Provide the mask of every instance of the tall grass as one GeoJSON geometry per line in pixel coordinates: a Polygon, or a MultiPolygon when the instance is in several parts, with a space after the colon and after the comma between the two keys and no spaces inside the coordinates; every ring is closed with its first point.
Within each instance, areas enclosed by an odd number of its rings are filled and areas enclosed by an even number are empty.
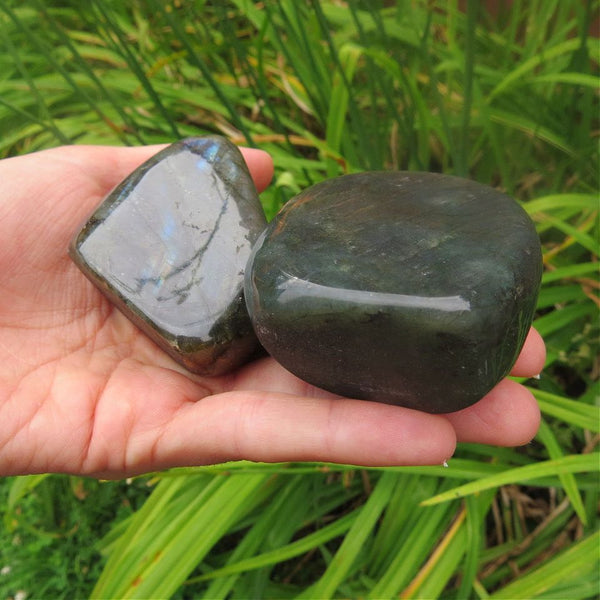
{"type": "MultiPolygon", "coordinates": [[[[598,314],[598,40],[588,34],[599,9],[597,0],[516,0],[493,19],[479,2],[425,2],[248,0],[145,2],[0,0],[0,156],[10,156],[65,143],[146,144],[214,131],[269,151],[274,157],[277,177],[262,199],[269,217],[297,191],[326,177],[368,169],[410,169],[460,174],[508,191],[520,201],[536,223],[543,244],[545,269],[535,325],[545,338],[549,355],[542,379],[526,382],[540,402],[544,421],[535,441],[523,449],[504,449],[462,444],[449,467],[360,469],[342,465],[238,463],[160,473],[133,484],[133,498],[152,491],[139,510],[116,513],[108,535],[93,542],[105,561],[101,577],[88,581],[94,597],[327,598],[331,597],[402,598],[592,598],[598,591],[598,314]]],[[[9,529],[0,538],[0,559],[8,565],[27,556],[12,543],[17,536],[31,546],[49,532],[40,530],[35,502],[93,502],[97,489],[85,500],[66,499],[68,488],[48,485],[59,477],[7,480],[3,485],[9,529]]],[[[37,590],[13,572],[0,577],[0,591],[37,590]]],[[[61,556],[69,532],[53,531],[52,555],[61,556]]],[[[29,555],[31,567],[41,572],[45,549],[29,555]]],[[[55,596],[61,593],[60,583],[44,575],[55,596]]],[[[89,511],[88,532],[91,537],[98,518],[89,511]]]]}

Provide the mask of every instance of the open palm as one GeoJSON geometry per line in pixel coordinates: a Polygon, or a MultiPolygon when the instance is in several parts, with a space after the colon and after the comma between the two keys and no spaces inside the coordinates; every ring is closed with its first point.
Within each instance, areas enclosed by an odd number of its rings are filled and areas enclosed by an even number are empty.
{"type": "MultiPolygon", "coordinates": [[[[267,461],[316,460],[372,465],[440,463],[452,455],[457,440],[506,445],[524,444],[535,434],[539,421],[538,405],[526,389],[506,379],[475,406],[447,416],[431,415],[397,407],[337,397],[300,381],[268,357],[250,364],[231,375],[215,378],[199,378],[184,371],[147,339],[84,278],[67,256],[68,242],[81,223],[112,187],[159,148],[155,147],[125,148],[75,146],[50,150],[0,161],[0,450],[0,475],[43,472],[64,472],[117,477],[174,466],[212,463],[235,459],[267,461]]],[[[532,330],[513,374],[531,376],[541,371],[545,349],[539,336],[532,330]]],[[[259,150],[243,151],[259,191],[268,184],[273,170],[269,157],[259,150]]]]}

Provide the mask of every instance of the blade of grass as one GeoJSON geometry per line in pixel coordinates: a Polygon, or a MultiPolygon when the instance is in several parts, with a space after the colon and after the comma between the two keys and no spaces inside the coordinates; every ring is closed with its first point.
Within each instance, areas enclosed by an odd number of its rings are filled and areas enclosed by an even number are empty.
{"type": "Polygon", "coordinates": [[[479,493],[485,490],[504,485],[534,481],[539,478],[551,475],[559,476],[565,473],[578,473],[596,471],[600,458],[600,452],[583,455],[569,455],[559,459],[544,461],[534,464],[507,470],[500,474],[480,479],[463,485],[437,495],[422,502],[421,506],[431,506],[466,496],[472,494],[479,493]]]}
{"type": "MultiPolygon", "coordinates": [[[[19,53],[16,49],[10,37],[4,33],[4,28],[0,27],[0,34],[2,34],[2,41],[8,48],[12,58],[22,77],[26,81],[30,91],[35,98],[37,107],[42,115],[41,119],[36,118],[34,122],[43,123],[44,128],[50,131],[60,143],[66,144],[71,142],[60,130],[51,116],[47,106],[36,84],[21,59],[19,53]]],[[[25,25],[9,7],[4,5],[0,7],[8,16],[15,25],[28,37],[32,38],[36,44],[39,44],[29,28],[25,25]]]]}
{"type": "MultiPolygon", "coordinates": [[[[449,462],[449,466],[397,467],[369,467],[365,470],[377,472],[391,472],[426,476],[427,479],[441,477],[445,480],[459,479],[476,480],[480,478],[497,474],[501,474],[510,468],[507,464],[483,462],[479,460],[452,458],[449,462]]],[[[357,467],[349,465],[319,464],[310,465],[259,465],[251,467],[240,465],[239,469],[234,465],[229,464],[221,471],[225,473],[234,472],[246,473],[267,472],[274,474],[291,475],[295,473],[309,474],[314,473],[342,473],[355,471],[357,467]]],[[[544,475],[537,481],[537,485],[551,487],[559,485],[558,477],[544,475]]],[[[195,470],[182,468],[174,471],[183,474],[193,474],[195,470]]],[[[527,459],[527,464],[533,466],[538,463],[532,459],[527,459]]],[[[220,468],[216,465],[212,472],[218,473],[220,468]]],[[[589,487],[584,481],[580,481],[580,486],[589,487]]],[[[524,463],[517,456],[514,461],[524,463]]]]}
{"type": "Polygon", "coordinates": [[[49,476],[49,474],[32,475],[13,478],[10,486],[7,503],[7,510],[3,516],[5,526],[8,531],[12,531],[14,527],[15,512],[18,504],[25,496],[33,492],[33,490],[49,476]]]}
{"type": "Polygon", "coordinates": [[[492,103],[496,97],[505,92],[512,86],[521,85],[527,80],[526,74],[532,71],[545,62],[550,60],[573,52],[578,49],[581,40],[575,39],[571,39],[556,45],[550,48],[544,48],[543,53],[537,54],[522,63],[505,76],[495,87],[489,94],[487,99],[488,103],[492,103]]]}
{"type": "MultiPolygon", "coordinates": [[[[112,553],[90,597],[95,598],[115,597],[123,594],[126,586],[135,579],[133,567],[142,560],[149,547],[147,533],[153,522],[160,523],[165,516],[170,517],[169,507],[177,497],[182,498],[187,489],[189,494],[190,488],[197,492],[195,496],[202,498],[203,487],[210,482],[210,478],[205,475],[196,475],[194,479],[182,477],[162,480],[145,503],[132,519],[129,527],[120,540],[114,544],[112,553]],[[121,589],[121,594],[117,593],[121,589]]],[[[164,528],[160,534],[168,536],[178,526],[174,521],[164,528]]],[[[220,481],[214,480],[214,485],[220,485],[220,481]]],[[[158,545],[162,541],[159,536],[158,545]]]]}
{"type": "Polygon", "coordinates": [[[466,529],[464,525],[466,510],[462,508],[443,538],[415,577],[405,589],[401,591],[398,597],[402,599],[422,598],[426,600],[432,598],[437,598],[442,591],[463,557],[467,538],[466,529]]]}
{"type": "Polygon", "coordinates": [[[536,398],[543,413],[552,416],[576,427],[591,431],[596,433],[600,431],[600,407],[587,404],[534,388],[528,388],[536,398]]]}
{"type": "MultiPolygon", "coordinates": [[[[583,524],[587,526],[587,517],[584,505],[578,489],[576,480],[572,473],[561,473],[559,476],[563,489],[568,497],[574,510],[583,524]]],[[[559,459],[564,458],[565,454],[547,423],[542,419],[537,437],[545,446],[551,459],[559,459]]]]}
{"type": "Polygon", "coordinates": [[[187,52],[190,60],[200,72],[220,102],[226,107],[233,124],[242,132],[248,143],[252,145],[252,137],[239,114],[230,100],[227,94],[224,93],[222,86],[218,84],[203,60],[195,50],[193,45],[182,23],[174,17],[172,11],[169,11],[163,3],[152,0],[151,5],[154,11],[162,15],[173,29],[176,36],[187,52]]]}
{"type": "Polygon", "coordinates": [[[599,245],[596,231],[595,240],[592,235],[588,235],[587,231],[593,228],[597,221],[598,213],[597,211],[588,215],[590,216],[578,227],[549,215],[537,215],[544,222],[549,223],[554,227],[569,236],[592,254],[597,254],[599,245]]]}
{"type": "Polygon", "coordinates": [[[313,105],[321,123],[325,123],[331,92],[330,66],[325,57],[323,39],[315,35],[318,18],[313,6],[288,0],[281,0],[277,3],[279,17],[282,21],[289,36],[287,42],[292,41],[291,49],[285,49],[286,40],[282,39],[279,44],[279,48],[284,51],[287,60],[294,65],[294,69],[306,93],[313,98],[313,105]],[[289,50],[295,49],[303,59],[299,60],[289,50]],[[320,84],[315,83],[320,80],[320,84]]]}
{"type": "Polygon", "coordinates": [[[438,82],[435,70],[433,67],[427,47],[431,33],[432,25],[433,11],[428,15],[426,25],[422,36],[420,49],[429,77],[429,83],[435,104],[439,112],[439,116],[441,124],[441,128],[443,143],[454,165],[458,163],[456,144],[452,133],[450,127],[444,100],[438,88],[438,82]]]}
{"type": "Polygon", "coordinates": [[[555,268],[552,270],[544,272],[542,279],[542,285],[559,280],[579,277],[591,274],[598,274],[600,270],[600,265],[596,262],[588,262],[584,263],[571,264],[555,268]]]}
{"type": "Polygon", "coordinates": [[[570,285],[558,285],[542,287],[539,294],[537,304],[537,309],[547,308],[557,305],[563,305],[567,303],[582,302],[586,301],[587,296],[581,284],[574,284],[570,285]]]}
{"type": "Polygon", "coordinates": [[[452,503],[447,503],[432,509],[425,509],[420,505],[413,506],[414,515],[411,524],[407,526],[408,534],[403,539],[403,544],[395,549],[394,556],[387,569],[379,577],[376,584],[367,592],[367,598],[377,599],[395,597],[401,590],[405,588],[418,572],[422,563],[431,553],[441,532],[445,531],[452,517],[456,512],[456,505],[452,503]]]}
{"type": "Polygon", "coordinates": [[[378,579],[380,573],[386,569],[398,546],[402,543],[402,539],[410,525],[414,516],[414,506],[430,489],[433,494],[434,482],[430,480],[429,486],[425,486],[421,477],[407,473],[396,473],[398,483],[391,497],[372,544],[366,562],[369,575],[374,579],[378,579]]]}
{"type": "Polygon", "coordinates": [[[531,79],[531,84],[534,85],[538,83],[564,83],[584,87],[588,87],[596,91],[600,86],[600,78],[596,76],[582,73],[572,72],[561,72],[559,73],[550,73],[536,76],[531,79]]]}
{"type": "Polygon", "coordinates": [[[554,194],[541,197],[522,203],[523,208],[531,215],[540,212],[545,212],[564,207],[597,210],[599,206],[599,200],[597,195],[591,194],[554,194]]]}
{"type": "Polygon", "coordinates": [[[258,555],[251,558],[244,559],[195,578],[191,582],[203,581],[228,576],[247,571],[273,565],[306,553],[318,546],[326,543],[346,533],[358,517],[359,511],[357,510],[339,518],[315,532],[307,535],[285,546],[258,555]]]}
{"type": "MultiPolygon", "coordinates": [[[[343,145],[345,155],[350,163],[354,165],[361,165],[360,157],[368,169],[374,169],[376,165],[381,165],[382,161],[377,158],[379,153],[373,143],[372,135],[365,135],[367,128],[363,113],[358,106],[352,90],[351,83],[358,60],[363,51],[357,44],[345,44],[339,48],[334,42],[329,25],[323,12],[320,1],[312,0],[312,5],[323,37],[327,43],[330,57],[336,68],[336,75],[342,80],[336,82],[335,77],[332,83],[332,92],[336,95],[336,84],[340,88],[338,100],[341,104],[340,109],[344,109],[343,116],[348,111],[351,127],[341,130],[334,126],[333,131],[340,135],[340,141],[344,139],[348,140],[343,145]],[[346,133],[351,129],[358,134],[356,142],[350,138],[346,133]],[[360,153],[356,152],[356,147],[360,148],[360,153]]],[[[330,110],[327,116],[328,121],[332,116],[330,110]]],[[[376,71],[369,79],[375,77],[376,71]]],[[[326,128],[330,125],[327,121],[326,128]]]]}
{"type": "Polygon", "coordinates": [[[492,594],[490,598],[496,600],[504,599],[511,600],[535,598],[559,584],[563,585],[569,581],[576,581],[579,577],[593,572],[598,573],[600,557],[600,532],[596,532],[581,540],[532,571],[521,576],[511,583],[492,594]]]}
{"type": "Polygon", "coordinates": [[[533,326],[544,338],[549,335],[571,323],[575,322],[579,319],[588,318],[595,318],[596,311],[594,305],[590,302],[575,304],[562,308],[558,311],[553,311],[534,320],[533,326]]]}
{"type": "Polygon", "coordinates": [[[172,134],[176,140],[181,137],[178,127],[171,115],[166,109],[158,94],[142,69],[139,58],[134,54],[118,23],[111,15],[110,11],[104,6],[103,2],[94,1],[93,4],[103,20],[108,31],[115,36],[122,55],[127,61],[128,66],[135,75],[142,86],[150,98],[164,121],[169,127],[172,134]]]}
{"type": "MultiPolygon", "coordinates": [[[[321,490],[314,485],[320,478],[313,480],[298,476],[299,485],[291,489],[286,477],[281,480],[285,483],[282,489],[287,497],[280,503],[279,510],[273,514],[269,524],[269,529],[264,538],[260,547],[260,552],[266,552],[287,545],[299,532],[319,527],[322,523],[322,517],[328,513],[327,508],[334,512],[343,502],[344,494],[331,495],[321,494],[321,490]]],[[[236,593],[250,597],[262,597],[269,586],[275,567],[269,566],[254,570],[240,578],[236,593]]],[[[213,598],[210,588],[205,595],[209,598],[213,598]]],[[[263,518],[263,507],[261,507],[259,520],[263,518]]],[[[271,504],[273,495],[270,495],[267,507],[271,504]]],[[[245,557],[240,556],[240,561],[245,557]]]]}
{"type": "MultiPolygon", "coordinates": [[[[349,94],[350,85],[356,69],[357,63],[363,50],[356,45],[344,45],[339,52],[339,62],[344,74],[336,73],[333,82],[333,91],[326,124],[326,140],[331,149],[336,153],[340,152],[344,133],[350,93],[349,94]]],[[[327,158],[327,173],[330,178],[339,174],[339,163],[331,158],[327,158]]]]}
{"type": "Polygon", "coordinates": [[[491,108],[489,111],[489,118],[493,121],[505,127],[514,129],[523,132],[533,139],[538,139],[547,143],[571,157],[575,157],[577,152],[562,134],[553,130],[540,122],[538,118],[533,119],[526,115],[498,108],[491,108]]]}
{"type": "MultiPolygon", "coordinates": [[[[457,598],[467,598],[471,596],[473,587],[481,560],[481,554],[485,537],[485,517],[489,509],[496,492],[491,490],[486,493],[479,495],[468,496],[465,500],[466,521],[465,522],[465,547],[463,551],[465,556],[462,568],[460,585],[457,594],[457,598]]],[[[421,593],[426,592],[423,589],[421,593]]]]}
{"type": "MultiPolygon", "coordinates": [[[[130,114],[125,111],[118,100],[114,97],[112,93],[102,82],[101,78],[97,76],[93,69],[89,66],[87,61],[80,55],[76,45],[72,43],[71,39],[39,0],[36,0],[36,6],[38,11],[49,21],[60,40],[62,45],[69,49],[72,56],[81,70],[93,83],[114,109],[116,113],[120,116],[123,123],[137,140],[139,143],[143,144],[144,140],[141,136],[135,121],[130,114]]],[[[121,129],[113,124],[112,127],[117,133],[123,142],[127,143],[128,139],[121,129]]]]}
{"type": "MultiPolygon", "coordinates": [[[[398,124],[400,131],[397,139],[405,144],[408,157],[416,154],[414,144],[413,124],[414,120],[414,109],[406,97],[406,75],[400,70],[397,82],[386,76],[385,72],[379,73],[376,62],[369,56],[368,49],[370,45],[364,24],[368,21],[370,27],[374,25],[378,35],[381,39],[383,48],[389,48],[391,44],[386,31],[387,24],[391,19],[385,16],[384,11],[372,10],[368,13],[368,19],[360,9],[357,0],[351,0],[350,5],[352,18],[359,36],[359,43],[365,56],[367,72],[372,73],[374,77],[369,77],[369,98],[370,106],[376,106],[381,95],[384,99],[387,111],[393,124],[398,124]],[[398,109],[399,104],[403,106],[403,110],[398,109]],[[394,83],[401,83],[395,87],[394,83]]],[[[377,136],[383,138],[389,134],[385,121],[379,121],[375,131],[377,136]]],[[[375,164],[371,163],[369,168],[383,168],[383,159],[378,159],[375,164]]],[[[392,168],[399,168],[398,159],[394,160],[394,151],[392,147],[392,168]]],[[[328,4],[323,4],[323,10],[331,8],[328,4]]],[[[345,9],[342,14],[346,14],[345,9]]]]}
{"type": "Polygon", "coordinates": [[[359,515],[348,532],[322,577],[300,596],[306,598],[332,598],[338,588],[347,576],[358,557],[364,550],[368,537],[372,535],[377,522],[389,501],[398,480],[394,473],[384,473],[360,511],[359,515]]]}
{"type": "MultiPolygon", "coordinates": [[[[162,542],[156,551],[150,551],[145,543],[146,555],[134,565],[130,565],[129,572],[136,576],[131,580],[124,580],[125,586],[116,589],[112,596],[127,598],[169,597],[173,595],[212,547],[228,530],[232,524],[244,516],[252,507],[252,497],[266,481],[266,475],[259,474],[225,478],[224,482],[216,486],[211,481],[210,492],[198,500],[191,503],[189,508],[173,521],[176,525],[167,539],[162,542]]],[[[158,523],[154,522],[151,529],[156,529],[158,523]]]]}
{"type": "MultiPolygon", "coordinates": [[[[306,499],[310,494],[310,479],[298,475],[285,482],[283,486],[274,494],[270,497],[269,502],[261,512],[249,531],[236,546],[223,569],[234,568],[244,561],[255,557],[255,553],[262,554],[269,548],[275,549],[285,546],[294,533],[302,528],[308,506],[306,499]]],[[[213,600],[228,597],[239,578],[240,574],[252,570],[252,568],[243,569],[228,576],[219,575],[219,570],[208,572],[212,581],[204,596],[213,600]]],[[[190,585],[202,579],[192,578],[187,580],[186,585],[190,585]]],[[[266,571],[264,579],[268,579],[271,570],[265,570],[266,564],[261,567],[266,571]]]]}
{"type": "Polygon", "coordinates": [[[465,29],[464,56],[465,63],[464,68],[464,85],[460,142],[460,149],[457,155],[459,161],[455,169],[456,175],[466,177],[468,173],[468,163],[470,128],[470,122],[472,103],[475,56],[475,33],[479,3],[479,0],[467,0],[467,8],[465,29]]]}

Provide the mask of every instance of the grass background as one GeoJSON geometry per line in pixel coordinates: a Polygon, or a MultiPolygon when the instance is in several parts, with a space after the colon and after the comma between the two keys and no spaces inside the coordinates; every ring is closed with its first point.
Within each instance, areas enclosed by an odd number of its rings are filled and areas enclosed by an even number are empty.
{"type": "Polygon", "coordinates": [[[142,1],[0,0],[0,156],[6,157],[66,143],[147,144],[212,132],[271,151],[276,167],[274,183],[261,197],[269,216],[298,191],[325,178],[366,169],[425,170],[459,174],[502,189],[517,197],[536,223],[543,245],[545,270],[535,324],[546,340],[549,358],[540,380],[525,381],[539,400],[544,419],[539,434],[529,446],[512,450],[462,444],[448,467],[363,469],[340,465],[304,464],[268,465],[241,463],[172,471],[125,482],[100,482],[74,477],[44,475],[0,480],[0,506],[5,522],[0,534],[0,597],[28,597],[385,598],[596,598],[599,584],[598,483],[598,315],[598,39],[592,35],[600,4],[594,0],[539,0],[490,3],[490,11],[480,2],[317,0],[142,1]]]}

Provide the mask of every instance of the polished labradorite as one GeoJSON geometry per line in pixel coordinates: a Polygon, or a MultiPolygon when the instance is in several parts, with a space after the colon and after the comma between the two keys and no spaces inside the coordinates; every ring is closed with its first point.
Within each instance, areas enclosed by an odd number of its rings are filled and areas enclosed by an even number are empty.
{"type": "Polygon", "coordinates": [[[307,382],[345,396],[385,402],[435,413],[455,411],[476,402],[509,372],[523,344],[533,316],[541,275],[541,251],[535,228],[526,213],[513,199],[491,188],[464,179],[429,173],[380,172],[350,175],[319,183],[288,202],[258,241],[246,271],[245,296],[253,325],[262,344],[283,366],[307,382]]]}
{"type": "Polygon", "coordinates": [[[70,255],[93,283],[156,343],[190,371],[210,375],[221,374],[245,362],[258,346],[243,301],[243,274],[252,246],[266,224],[257,193],[243,158],[238,149],[223,137],[189,138],[170,146],[146,162],[112,191],[84,226],[71,245],[70,255]]]}

